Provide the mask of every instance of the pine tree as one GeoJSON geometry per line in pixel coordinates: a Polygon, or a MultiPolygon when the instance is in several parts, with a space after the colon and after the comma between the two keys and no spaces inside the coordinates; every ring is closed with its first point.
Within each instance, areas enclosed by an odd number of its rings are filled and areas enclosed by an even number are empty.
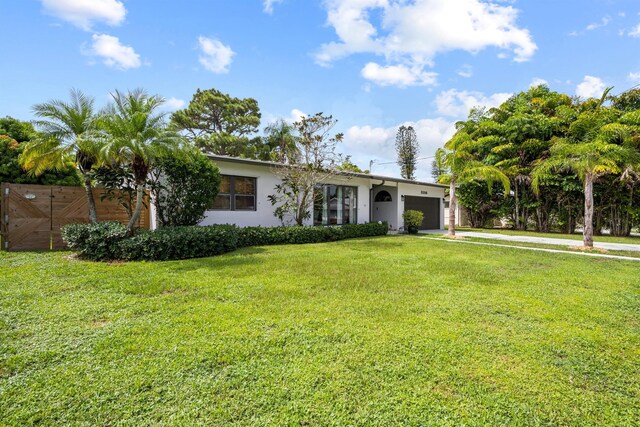
{"type": "Polygon", "coordinates": [[[402,125],[398,130],[396,137],[396,150],[398,157],[397,162],[401,169],[401,176],[406,179],[413,180],[415,179],[415,174],[417,158],[419,151],[419,145],[417,141],[416,133],[412,126],[406,126],[402,125]]]}

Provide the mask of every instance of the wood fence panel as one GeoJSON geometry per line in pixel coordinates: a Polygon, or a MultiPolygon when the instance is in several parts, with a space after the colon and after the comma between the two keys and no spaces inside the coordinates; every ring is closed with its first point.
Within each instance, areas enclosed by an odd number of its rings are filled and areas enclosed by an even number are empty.
{"type": "MultiPolygon", "coordinates": [[[[84,189],[80,187],[72,187],[12,184],[2,184],[0,233],[2,237],[2,248],[8,250],[33,250],[64,249],[65,245],[61,238],[60,228],[66,224],[75,223],[89,223],[88,206],[84,189]]],[[[116,221],[126,224],[128,220],[127,211],[115,200],[101,199],[102,189],[93,189],[99,221],[116,221]]],[[[146,194],[144,208],[139,221],[139,228],[150,228],[149,198],[146,194]]]]}
{"type": "Polygon", "coordinates": [[[67,224],[74,223],[89,223],[88,208],[88,204],[84,188],[80,187],[72,187],[56,186],[52,188],[52,237],[52,249],[63,249],[67,247],[62,240],[61,235],[61,227],[67,224]]]}
{"type": "Polygon", "coordinates": [[[51,220],[51,187],[47,186],[20,184],[12,184],[3,188],[5,219],[5,249],[10,250],[50,249],[51,220]]]}
{"type": "MultiPolygon", "coordinates": [[[[107,198],[102,199],[103,190],[99,188],[94,188],[93,192],[96,203],[97,216],[99,221],[117,221],[126,225],[128,222],[128,214],[123,206],[122,206],[115,200],[110,200],[107,198]]],[[[138,227],[147,229],[150,228],[149,194],[145,194],[143,209],[138,223],[138,227]]]]}

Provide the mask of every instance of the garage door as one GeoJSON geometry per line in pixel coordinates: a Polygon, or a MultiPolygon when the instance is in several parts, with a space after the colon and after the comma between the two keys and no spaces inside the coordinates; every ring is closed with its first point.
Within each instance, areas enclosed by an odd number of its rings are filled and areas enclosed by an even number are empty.
{"type": "Polygon", "coordinates": [[[440,211],[440,199],[438,198],[427,197],[405,196],[404,210],[417,210],[422,212],[424,216],[421,229],[440,229],[440,218],[442,215],[440,211]]]}

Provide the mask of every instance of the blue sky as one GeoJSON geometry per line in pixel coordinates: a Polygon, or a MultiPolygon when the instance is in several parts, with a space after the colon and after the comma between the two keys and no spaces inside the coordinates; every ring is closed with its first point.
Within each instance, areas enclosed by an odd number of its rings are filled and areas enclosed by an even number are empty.
{"type": "MultiPolygon", "coordinates": [[[[66,98],[72,86],[94,96],[99,106],[107,103],[111,90],[141,87],[168,98],[167,111],[186,105],[197,88],[215,88],[234,96],[257,98],[263,115],[262,127],[278,117],[292,120],[300,115],[323,111],[339,120],[336,130],[346,133],[340,150],[365,169],[374,159],[373,173],[399,175],[394,160],[393,142],[398,125],[411,123],[417,130],[423,157],[429,156],[451,136],[455,121],[465,118],[469,108],[476,105],[492,106],[537,82],[547,82],[552,89],[581,97],[599,96],[606,86],[615,86],[614,94],[640,83],[640,2],[631,0],[293,0],[0,0],[0,16],[5,24],[1,27],[0,116],[8,115],[25,120],[32,120],[31,105],[53,98],[66,98]]],[[[430,160],[421,160],[417,178],[428,179],[430,160]]]]}

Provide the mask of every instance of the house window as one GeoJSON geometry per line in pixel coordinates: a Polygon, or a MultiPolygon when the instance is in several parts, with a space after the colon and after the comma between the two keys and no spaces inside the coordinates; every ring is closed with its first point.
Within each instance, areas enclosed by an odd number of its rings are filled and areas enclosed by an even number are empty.
{"type": "Polygon", "coordinates": [[[376,195],[374,201],[377,202],[390,202],[392,201],[392,197],[390,193],[389,192],[385,190],[380,190],[376,195]]]}
{"type": "Polygon", "coordinates": [[[256,178],[226,175],[222,175],[220,190],[211,207],[212,210],[256,211],[256,178]]]}
{"type": "Polygon", "coordinates": [[[336,225],[353,224],[357,223],[357,187],[329,185],[317,186],[314,195],[314,225],[336,225]]]}

